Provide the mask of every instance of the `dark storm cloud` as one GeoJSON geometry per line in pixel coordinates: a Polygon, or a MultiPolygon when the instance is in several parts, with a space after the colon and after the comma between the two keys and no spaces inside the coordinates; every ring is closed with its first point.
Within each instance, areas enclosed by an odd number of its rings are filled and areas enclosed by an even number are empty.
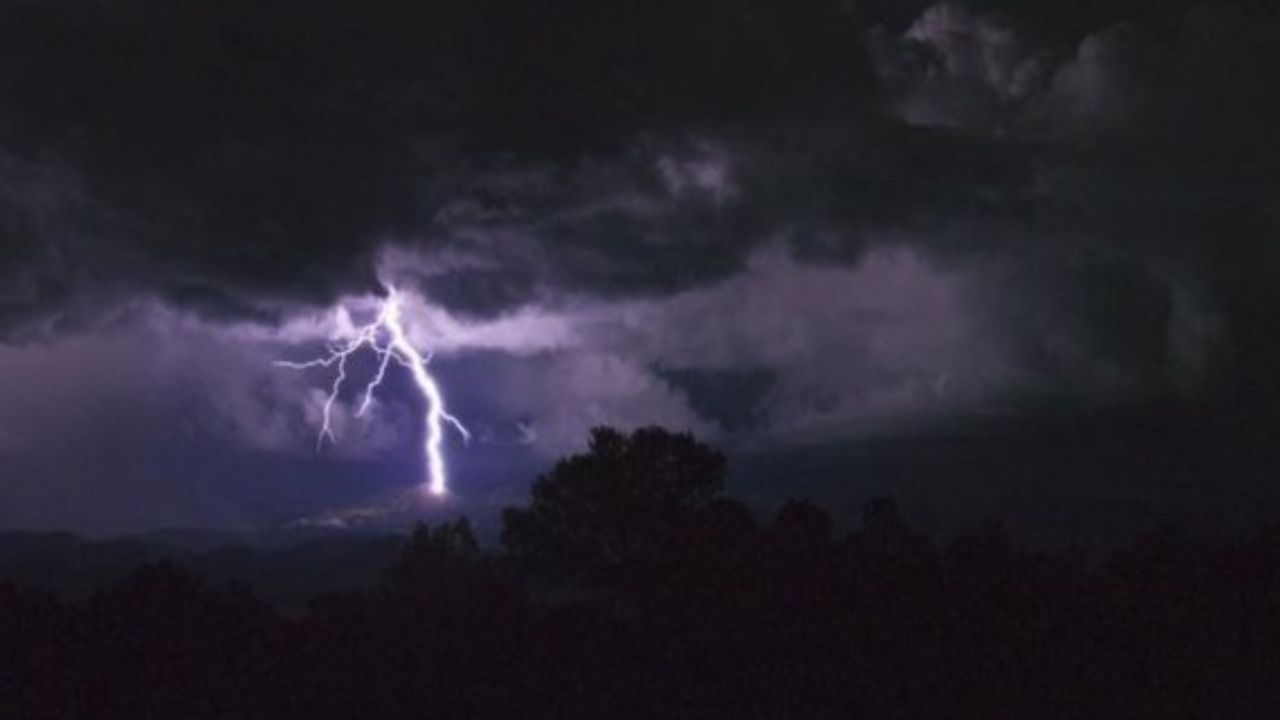
{"type": "Polygon", "coordinates": [[[546,301],[563,292],[610,298],[663,295],[715,282],[743,271],[748,258],[764,244],[786,242],[800,257],[826,263],[854,263],[875,243],[912,238],[942,250],[963,247],[973,239],[954,229],[1006,224],[1027,208],[1033,167],[1016,149],[900,126],[872,117],[848,117],[838,121],[792,120],[775,129],[757,122],[677,137],[646,134],[621,151],[560,164],[508,162],[497,166],[463,166],[439,185],[438,194],[454,199],[437,213],[420,239],[408,238],[398,244],[420,262],[400,254],[387,264],[390,272],[416,284],[429,296],[460,312],[484,316],[530,301],[546,301]]]}
{"type": "Polygon", "coordinates": [[[1029,347],[1050,374],[1080,377],[1079,364],[1094,366],[1084,375],[1111,377],[1103,386],[1141,385],[1192,387],[1210,378],[1250,376],[1252,385],[1270,374],[1277,352],[1273,338],[1275,293],[1277,229],[1272,211],[1280,178],[1280,145],[1273,130],[1280,118],[1280,103],[1261,80],[1260,68],[1277,66],[1275,17],[1247,6],[1169,8],[1156,19],[1150,6],[1129,5],[1079,37],[1047,30],[1030,9],[944,3],[930,7],[903,30],[877,28],[869,41],[889,101],[907,124],[941,128],[1003,147],[1017,146],[1032,170],[1027,205],[1012,226],[988,236],[1020,238],[1018,244],[986,242],[976,250],[1000,261],[1006,274],[989,289],[1009,328],[1039,336],[1029,347]]]}
{"type": "MultiPolygon", "coordinates": [[[[321,301],[339,292],[371,287],[373,252],[388,238],[413,235],[454,198],[438,195],[436,177],[451,173],[460,158],[514,157],[552,162],[623,146],[635,131],[714,126],[746,118],[824,114],[859,105],[867,98],[871,76],[852,20],[825,3],[645,3],[621,8],[577,0],[545,6],[499,0],[464,3],[180,3],[134,0],[123,2],[7,2],[0,9],[0,149],[25,168],[58,168],[85,203],[100,208],[75,255],[95,258],[133,254],[150,265],[150,284],[175,297],[213,298],[218,290],[321,301]]],[[[38,261],[21,248],[68,241],[69,227],[34,227],[21,216],[34,212],[22,204],[3,217],[7,266],[38,261]]],[[[10,315],[59,300],[58,287],[43,287],[6,301],[10,315]]]]}
{"type": "MultiPolygon", "coordinates": [[[[127,498],[158,493],[185,458],[225,457],[197,483],[213,489],[243,461],[265,486],[276,461],[310,463],[324,381],[277,373],[270,360],[299,356],[341,327],[329,308],[338,297],[373,291],[379,276],[414,288],[438,308],[411,301],[414,341],[435,351],[456,412],[474,422],[483,450],[450,458],[507,482],[496,456],[507,452],[526,464],[578,449],[590,425],[660,423],[693,430],[734,450],[836,443],[987,414],[1015,418],[1178,395],[1184,399],[1265,396],[1280,362],[1280,194],[1279,105],[1266,74],[1279,65],[1276,21],[1259,2],[1199,7],[1180,1],[978,0],[965,4],[905,0],[600,3],[595,1],[355,2],[0,1],[0,357],[7,396],[27,399],[0,409],[0,461],[9,461],[10,518],[54,518],[128,465],[187,421],[199,439],[137,466],[127,498]],[[66,468],[64,444],[93,448],[102,461],[66,468]],[[169,394],[156,408],[129,399],[169,394]]],[[[336,478],[361,450],[384,458],[411,441],[416,407],[391,387],[369,423],[351,421],[344,397],[336,408],[349,436],[320,462],[336,478]]],[[[416,469],[386,468],[379,483],[404,483],[416,469]]],[[[120,525],[150,512],[119,499],[120,525]]],[[[253,503],[249,488],[209,494],[253,503]]],[[[183,498],[168,517],[199,517],[183,498]]],[[[103,506],[89,495],[76,512],[103,506]]]]}
{"type": "Polygon", "coordinates": [[[1097,13],[1099,23],[1075,36],[1006,9],[1001,14],[946,3],[929,8],[899,33],[881,29],[870,41],[886,99],[904,122],[864,115],[831,121],[743,122],[693,136],[636,141],[626,152],[566,166],[520,166],[476,174],[447,193],[463,202],[436,218],[434,238],[474,252],[472,269],[432,275],[423,290],[460,308],[492,312],[465,295],[483,287],[486,299],[544,299],[547,288],[605,295],[670,292],[731,276],[761,243],[783,240],[803,259],[820,263],[857,262],[876,246],[905,244],[971,274],[982,285],[986,315],[1018,350],[1017,365],[1035,378],[1035,402],[1113,402],[1167,392],[1195,394],[1227,384],[1252,393],[1273,368],[1276,288],[1275,229],[1277,103],[1258,80],[1259,68],[1274,65],[1274,21],[1246,10],[1173,9],[1145,25],[1120,23],[1150,13],[1097,13]],[[672,168],[703,166],[704,185],[669,182],[672,168]],[[451,280],[465,292],[449,294],[451,280]]]}
{"type": "Polygon", "coordinates": [[[983,11],[980,3],[941,2],[929,7],[902,31],[876,25],[869,34],[869,47],[888,98],[908,122],[1003,136],[1013,135],[1056,144],[1121,144],[1183,157],[1199,155],[1201,160],[1240,161],[1239,150],[1269,139],[1280,107],[1257,73],[1278,59],[1273,39],[1276,21],[1272,14],[1240,7],[1196,5],[1160,16],[1160,22],[1137,23],[1135,14],[1120,13],[1074,36],[1035,30],[1024,13],[983,11]]]}
{"type": "Polygon", "coordinates": [[[1226,377],[1259,374],[1276,352],[1267,340],[1275,284],[1276,104],[1257,75],[1275,62],[1274,23],[1246,7],[1212,10],[1135,3],[1067,9],[1064,3],[867,3],[859,13],[842,3],[651,3],[618,9],[582,0],[543,7],[489,0],[477,3],[384,3],[367,10],[350,3],[8,3],[0,7],[0,233],[0,318],[11,338],[76,328],[132,294],[154,294],[212,320],[247,318],[270,326],[303,303],[321,307],[340,294],[373,289],[378,274],[412,285],[462,318],[491,319],[523,307],[662,297],[722,283],[745,272],[762,247],[784,246],[803,267],[858,266],[879,249],[909,246],[922,266],[965,276],[965,308],[1040,391],[1043,398],[1101,398],[1196,389],[1226,377]]]}

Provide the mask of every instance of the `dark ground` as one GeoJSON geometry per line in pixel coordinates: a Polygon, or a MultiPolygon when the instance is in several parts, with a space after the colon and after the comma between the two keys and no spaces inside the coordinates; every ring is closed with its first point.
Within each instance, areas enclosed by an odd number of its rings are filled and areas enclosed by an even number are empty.
{"type": "Polygon", "coordinates": [[[735,717],[990,718],[1273,717],[1280,704],[1280,526],[1246,540],[1210,544],[1169,529],[1102,558],[1025,550],[994,524],[961,534],[942,547],[907,525],[889,498],[868,503],[859,527],[842,537],[825,511],[808,501],[790,501],[767,523],[758,523],[744,505],[722,495],[724,456],[686,436],[649,428],[630,435],[599,431],[588,454],[565,459],[536,483],[530,506],[507,511],[501,551],[481,552],[466,520],[419,528],[410,536],[313,539],[295,546],[216,548],[218,537],[188,536],[91,544],[58,535],[8,537],[0,564],[12,579],[0,586],[0,704],[5,718],[735,717]],[[274,607],[251,586],[269,588],[274,607]]]}

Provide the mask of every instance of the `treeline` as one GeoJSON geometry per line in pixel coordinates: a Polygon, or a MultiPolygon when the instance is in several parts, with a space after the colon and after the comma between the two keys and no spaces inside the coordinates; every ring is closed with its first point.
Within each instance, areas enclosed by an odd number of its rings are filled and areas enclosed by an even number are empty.
{"type": "Polygon", "coordinates": [[[807,501],[789,501],[768,523],[759,524],[743,505],[723,496],[724,456],[690,437],[649,428],[629,434],[597,429],[588,452],[562,461],[536,482],[530,506],[505,513],[502,552],[482,553],[465,519],[415,530],[374,588],[324,594],[299,617],[282,616],[245,586],[211,583],[172,563],[150,564],[83,600],[66,602],[36,591],[0,584],[0,716],[7,718],[1071,718],[1273,718],[1280,709],[1280,531],[1230,546],[1206,547],[1163,533],[1100,562],[1022,550],[991,525],[940,546],[906,525],[888,498],[868,503],[860,528],[839,537],[827,512],[807,501]]]}

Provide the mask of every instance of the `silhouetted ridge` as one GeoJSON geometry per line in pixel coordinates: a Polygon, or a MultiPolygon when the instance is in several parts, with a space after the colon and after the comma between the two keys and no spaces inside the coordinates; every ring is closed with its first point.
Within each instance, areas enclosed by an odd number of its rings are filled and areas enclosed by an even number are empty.
{"type": "MultiPolygon", "coordinates": [[[[744,718],[1022,718],[1271,717],[1280,707],[1280,527],[1244,542],[1214,548],[1169,529],[1101,562],[1024,550],[993,522],[940,547],[905,521],[890,497],[868,502],[860,526],[841,537],[827,511],[804,498],[787,501],[771,521],[760,524],[742,504],[721,496],[725,457],[691,436],[648,427],[629,433],[603,428],[594,431],[587,452],[564,459],[536,481],[531,505],[507,510],[502,551],[482,552],[466,519],[418,528],[407,538],[380,540],[395,544],[369,584],[315,596],[305,612],[282,616],[242,582],[208,579],[173,560],[150,561],[82,598],[67,601],[7,581],[0,587],[0,707],[5,718],[744,718]]],[[[251,563],[255,551],[242,546],[213,552],[228,564],[251,563]]],[[[79,545],[72,537],[31,538],[64,553],[79,545]]]]}

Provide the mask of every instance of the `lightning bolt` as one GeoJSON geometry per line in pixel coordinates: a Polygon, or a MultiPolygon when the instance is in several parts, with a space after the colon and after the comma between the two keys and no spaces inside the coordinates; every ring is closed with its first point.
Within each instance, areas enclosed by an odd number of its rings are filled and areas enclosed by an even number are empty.
{"type": "Polygon", "coordinates": [[[359,418],[368,411],[375,391],[385,379],[389,365],[393,361],[408,370],[426,405],[424,421],[425,435],[423,447],[427,470],[426,488],[432,495],[443,495],[447,491],[448,479],[442,449],[446,423],[453,428],[468,442],[471,434],[460,421],[448,412],[438,384],[428,369],[431,355],[424,356],[409,341],[404,327],[400,297],[395,288],[387,285],[387,294],[374,321],[358,328],[346,342],[331,342],[325,356],[304,362],[276,361],[274,365],[299,370],[336,367],[336,373],[323,407],[322,425],[317,438],[317,451],[327,438],[332,444],[336,439],[332,425],[332,411],[339,393],[347,379],[347,361],[363,348],[373,352],[379,361],[377,371],[366,385],[356,414],[359,418]]]}

